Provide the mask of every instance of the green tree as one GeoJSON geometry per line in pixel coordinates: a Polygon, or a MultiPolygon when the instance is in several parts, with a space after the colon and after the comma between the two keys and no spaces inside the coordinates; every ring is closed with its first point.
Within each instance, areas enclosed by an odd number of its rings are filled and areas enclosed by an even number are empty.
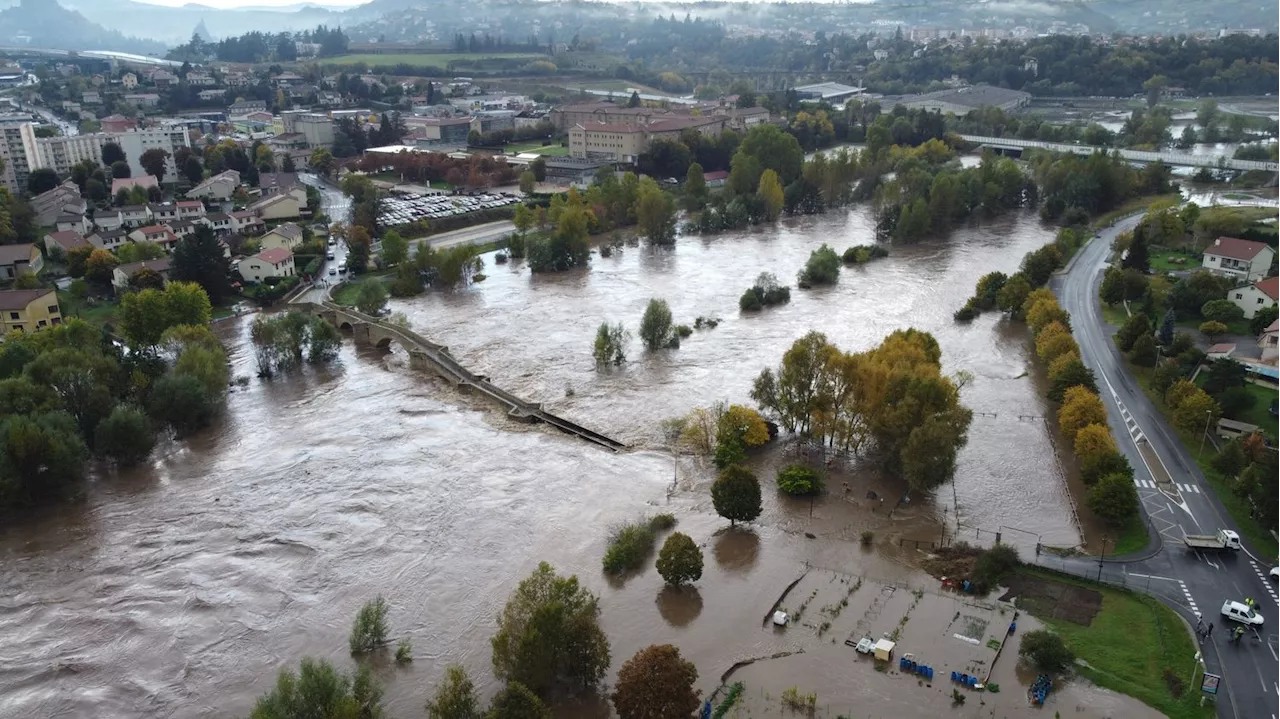
{"type": "Polygon", "coordinates": [[[405,261],[408,257],[409,242],[394,230],[389,230],[383,234],[381,250],[381,262],[386,267],[394,267],[405,261]]]}
{"type": "Polygon", "coordinates": [[[1020,312],[1022,307],[1033,288],[1024,273],[1020,272],[1011,276],[997,294],[997,305],[1002,312],[1016,313],[1020,312]]]}
{"type": "Polygon", "coordinates": [[[58,497],[83,476],[83,463],[87,453],[74,417],[64,412],[46,412],[36,415],[11,415],[0,420],[0,506],[19,507],[58,497]]]}
{"type": "Polygon", "coordinates": [[[811,467],[799,463],[788,465],[778,472],[777,479],[778,490],[793,496],[817,494],[824,490],[824,481],[821,475],[811,467]]]}
{"type": "Polygon", "coordinates": [[[132,466],[145,459],[155,445],[156,437],[145,414],[135,408],[119,405],[106,418],[99,422],[95,430],[95,451],[122,466],[132,466]]]}
{"type": "Polygon", "coordinates": [[[1143,367],[1154,367],[1156,363],[1158,352],[1158,346],[1156,341],[1151,334],[1142,334],[1134,343],[1128,355],[1128,359],[1136,365],[1143,367]]]}
{"type": "Polygon", "coordinates": [[[1221,336],[1227,333],[1229,327],[1222,322],[1211,320],[1200,324],[1198,328],[1200,332],[1208,337],[1211,342],[1215,342],[1221,336]]]}
{"type": "Polygon", "coordinates": [[[35,196],[41,194],[58,186],[59,180],[57,172],[52,169],[46,168],[39,168],[31,171],[28,176],[27,186],[27,190],[30,195],[35,196]]]}
{"type": "MultiPolygon", "coordinates": [[[[131,177],[131,167],[126,161],[117,161],[109,165],[113,179],[127,179],[131,177]]],[[[120,204],[128,204],[126,203],[117,203],[120,204]]]]}
{"type": "Polygon", "coordinates": [[[1224,299],[1217,299],[1205,303],[1201,308],[1200,313],[1207,320],[1220,322],[1225,324],[1243,319],[1243,310],[1232,301],[1224,299]]]}
{"type": "Polygon", "coordinates": [[[316,147],[311,153],[309,160],[310,167],[317,172],[327,177],[331,174],[335,166],[335,160],[333,154],[329,149],[322,147],[316,147]]]}
{"type": "Polygon", "coordinates": [[[381,705],[382,691],[367,665],[361,665],[354,679],[339,671],[326,661],[304,657],[301,661],[299,674],[294,674],[290,669],[281,669],[272,691],[259,698],[250,714],[250,719],[380,719],[383,715],[381,705]]]}
{"type": "Polygon", "coordinates": [[[518,681],[511,681],[494,696],[485,719],[552,719],[553,715],[549,709],[539,697],[518,681]]]}
{"type": "Polygon", "coordinates": [[[659,299],[651,299],[646,307],[639,328],[639,335],[646,348],[652,351],[664,348],[679,348],[679,336],[675,333],[672,314],[670,308],[665,300],[659,299]]]}
{"type": "Polygon", "coordinates": [[[109,286],[113,278],[113,272],[120,262],[109,251],[102,249],[94,249],[88,256],[85,263],[85,279],[101,286],[109,286]]]}
{"type": "Polygon", "coordinates": [[[703,552],[688,535],[675,531],[665,541],[660,551],[656,564],[657,571],[668,585],[678,586],[694,582],[701,578],[703,567],[703,552]]]}
{"type": "Polygon", "coordinates": [[[134,348],[152,347],[158,344],[167,329],[180,325],[201,326],[209,324],[211,317],[211,304],[203,288],[194,283],[174,281],[161,290],[146,289],[124,295],[120,302],[120,330],[134,348]]]}
{"type": "Polygon", "coordinates": [[[183,436],[208,425],[216,415],[217,405],[200,380],[189,375],[169,374],[156,381],[149,396],[148,409],[150,416],[158,422],[172,428],[177,435],[183,436]]]}
{"type": "Polygon", "coordinates": [[[204,225],[198,225],[194,232],[179,240],[176,244],[172,255],[171,277],[175,280],[195,283],[204,289],[209,301],[214,304],[220,303],[227,295],[229,291],[228,276],[230,272],[229,260],[224,254],[224,249],[210,228],[204,225]]]}
{"type": "Polygon", "coordinates": [[[526,195],[532,195],[536,188],[536,184],[537,180],[532,171],[526,170],[519,175],[519,185],[520,191],[526,195]]]}
{"type": "Polygon", "coordinates": [[[598,367],[611,365],[618,366],[626,361],[625,351],[626,345],[630,340],[630,336],[621,323],[610,324],[606,322],[602,322],[598,329],[593,348],[593,356],[598,367]]]}
{"type": "Polygon", "coordinates": [[[1125,353],[1129,352],[1140,337],[1151,335],[1152,331],[1150,319],[1144,313],[1137,313],[1130,317],[1116,335],[1115,340],[1120,350],[1125,353]]]}
{"type": "Polygon", "coordinates": [[[349,651],[354,655],[364,654],[372,651],[386,644],[389,630],[386,617],[389,612],[389,608],[384,598],[379,595],[375,599],[364,603],[356,615],[349,637],[349,651]]]}
{"type": "Polygon", "coordinates": [[[192,153],[185,161],[181,168],[183,174],[189,183],[193,185],[197,185],[203,181],[204,173],[204,169],[199,158],[192,153]]]}
{"type": "Polygon", "coordinates": [[[598,599],[588,590],[580,586],[576,576],[565,578],[558,576],[550,565],[543,562],[533,574],[523,580],[508,600],[498,621],[498,631],[491,640],[494,670],[499,679],[520,682],[543,697],[556,688],[583,689],[593,687],[603,678],[610,662],[609,642],[599,625],[598,599]]]}
{"type": "Polygon", "coordinates": [[[121,264],[158,259],[167,255],[166,251],[157,243],[145,242],[127,242],[115,251],[117,257],[121,264]]]}
{"type": "Polygon", "coordinates": [[[370,279],[360,284],[356,299],[356,308],[361,312],[368,315],[376,315],[386,304],[388,297],[388,293],[382,282],[375,279],[370,279]]]}
{"type": "Polygon", "coordinates": [[[1047,630],[1032,630],[1023,634],[1019,644],[1019,655],[1027,659],[1039,671],[1051,673],[1059,673],[1067,670],[1074,664],[1075,656],[1066,646],[1061,637],[1047,630]]]}
{"type": "Polygon", "coordinates": [[[1076,386],[1082,386],[1091,391],[1096,392],[1096,380],[1093,372],[1086,367],[1076,354],[1060,357],[1061,362],[1056,360],[1051,367],[1049,375],[1050,383],[1048,398],[1054,402],[1060,403],[1067,389],[1076,386]]]}
{"type": "Polygon", "coordinates": [[[804,268],[798,273],[797,282],[802,287],[809,287],[819,285],[833,284],[837,281],[842,263],[838,254],[824,242],[818,249],[812,251],[804,268]]]}
{"type": "Polygon", "coordinates": [[[738,149],[738,154],[753,157],[758,161],[761,172],[771,169],[778,174],[780,182],[784,186],[791,183],[800,176],[804,158],[804,151],[795,137],[772,123],[765,123],[754,126],[747,132],[738,149]]]}
{"type": "Polygon", "coordinates": [[[1114,527],[1121,527],[1131,518],[1137,515],[1139,504],[1139,499],[1131,476],[1121,473],[1105,475],[1090,488],[1087,500],[1090,510],[1105,522],[1114,527]]]}
{"type": "Polygon", "coordinates": [[[1280,306],[1273,304],[1270,306],[1256,311],[1254,316],[1250,321],[1250,334],[1256,337],[1262,334],[1265,329],[1278,319],[1280,315],[1280,306]]]}
{"type": "Polygon", "coordinates": [[[542,182],[546,180],[546,159],[540,156],[529,164],[529,170],[534,174],[536,182],[542,182]]]}
{"type": "Polygon", "coordinates": [[[1123,271],[1119,267],[1111,266],[1105,271],[1099,292],[1101,301],[1111,306],[1118,304],[1125,298],[1125,291],[1123,271]]]}
{"type": "Polygon", "coordinates": [[[1216,400],[1201,389],[1195,388],[1178,402],[1173,414],[1173,424],[1183,431],[1197,436],[1211,430],[1221,416],[1221,408],[1216,400]]]}
{"type": "Polygon", "coordinates": [[[683,659],[675,646],[667,644],[647,646],[625,662],[619,671],[618,680],[611,698],[620,719],[686,719],[699,707],[699,693],[694,687],[698,674],[694,664],[683,659]]]}
{"type": "Polygon", "coordinates": [[[659,245],[674,245],[676,234],[676,209],[670,195],[664,191],[649,177],[641,181],[639,194],[635,206],[635,214],[639,232],[651,243],[659,245]]]}
{"type": "Polygon", "coordinates": [[[737,521],[749,522],[757,518],[762,510],[762,501],[759,481],[751,471],[740,465],[731,465],[720,472],[711,489],[714,508],[719,515],[730,520],[733,527],[737,521]]]}
{"type": "Polygon", "coordinates": [[[160,148],[152,148],[143,152],[139,159],[140,164],[148,174],[154,176],[158,183],[163,182],[166,170],[166,165],[167,161],[170,156],[169,152],[160,148]]]}
{"type": "Polygon", "coordinates": [[[694,211],[701,208],[705,203],[708,192],[703,168],[701,164],[694,162],[689,166],[683,188],[686,206],[689,211],[694,211]]]}
{"type": "Polygon", "coordinates": [[[777,172],[772,169],[766,169],[761,174],[756,195],[764,212],[765,220],[772,222],[778,218],[785,204],[785,195],[777,172]]]}
{"type": "Polygon", "coordinates": [[[446,668],[445,679],[437,689],[436,693],[426,706],[429,719],[480,719],[482,715],[479,698],[473,683],[461,665],[451,665],[446,668]]]}

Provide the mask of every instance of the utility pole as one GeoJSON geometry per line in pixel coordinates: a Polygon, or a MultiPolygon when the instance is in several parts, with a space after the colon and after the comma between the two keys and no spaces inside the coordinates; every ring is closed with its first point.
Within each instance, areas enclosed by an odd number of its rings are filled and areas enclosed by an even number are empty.
{"type": "Polygon", "coordinates": [[[1102,542],[1102,549],[1098,563],[1098,582],[1101,583],[1101,580],[1105,557],[1105,550],[1108,537],[1104,535],[1102,542]]]}
{"type": "Polygon", "coordinates": [[[1206,410],[1206,422],[1205,429],[1202,435],[1200,447],[1200,455],[1203,455],[1205,441],[1207,437],[1209,429],[1209,425],[1212,417],[1212,410],[1206,410]]]}

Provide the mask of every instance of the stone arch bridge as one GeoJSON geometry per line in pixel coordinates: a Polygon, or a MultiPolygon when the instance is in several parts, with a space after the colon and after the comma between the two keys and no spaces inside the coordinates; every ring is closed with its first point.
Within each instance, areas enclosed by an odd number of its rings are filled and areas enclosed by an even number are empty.
{"type": "Polygon", "coordinates": [[[520,422],[531,423],[541,422],[596,445],[617,452],[627,447],[621,442],[542,409],[540,404],[525,401],[491,383],[487,377],[471,372],[450,355],[447,347],[432,342],[409,329],[396,326],[326,300],[318,303],[312,302],[295,303],[293,307],[323,318],[341,330],[350,331],[357,344],[385,348],[396,342],[409,354],[411,368],[432,371],[464,392],[484,395],[507,409],[508,416],[520,422]]]}

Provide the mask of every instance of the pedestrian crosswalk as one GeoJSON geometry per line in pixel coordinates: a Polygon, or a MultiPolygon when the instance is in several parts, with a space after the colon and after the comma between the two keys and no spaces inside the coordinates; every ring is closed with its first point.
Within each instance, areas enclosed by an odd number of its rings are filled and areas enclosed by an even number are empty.
{"type": "MultiPolygon", "coordinates": [[[[1175,483],[1175,485],[1180,492],[1184,494],[1198,494],[1202,493],[1198,486],[1194,484],[1175,483]]],[[[1159,489],[1153,480],[1139,479],[1135,478],[1133,481],[1138,488],[1143,489],[1159,489]]]]}
{"type": "Polygon", "coordinates": [[[1263,568],[1258,565],[1256,561],[1250,558],[1249,563],[1261,581],[1266,590],[1273,600],[1280,604],[1280,597],[1278,597],[1277,592],[1273,584],[1265,573],[1263,568]]]}
{"type": "Polygon", "coordinates": [[[1193,613],[1199,616],[1199,612],[1197,604],[1189,591],[1184,581],[1178,579],[1178,583],[1193,613]]]}

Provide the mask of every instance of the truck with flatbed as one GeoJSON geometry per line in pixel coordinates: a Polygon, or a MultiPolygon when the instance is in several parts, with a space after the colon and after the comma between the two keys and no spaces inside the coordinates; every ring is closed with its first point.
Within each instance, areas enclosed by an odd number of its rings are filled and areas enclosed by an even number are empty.
{"type": "Polygon", "coordinates": [[[1220,529],[1213,535],[1184,535],[1183,540],[1187,548],[1194,551],[1215,552],[1230,550],[1239,550],[1241,545],[1238,533],[1232,530],[1220,529]]]}

